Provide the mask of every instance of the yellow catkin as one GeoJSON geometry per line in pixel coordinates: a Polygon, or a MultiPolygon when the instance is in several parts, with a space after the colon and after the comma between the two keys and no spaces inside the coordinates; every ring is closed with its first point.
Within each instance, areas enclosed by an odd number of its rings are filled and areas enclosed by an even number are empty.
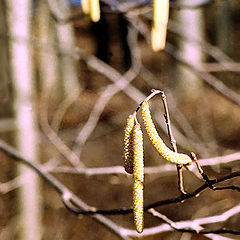
{"type": "Polygon", "coordinates": [[[88,14],[89,14],[90,10],[90,4],[89,0],[81,0],[81,5],[83,13],[88,14]]]}
{"type": "Polygon", "coordinates": [[[141,125],[137,123],[134,127],[133,134],[133,161],[134,165],[133,168],[133,204],[134,220],[137,232],[140,233],[143,231],[144,221],[144,209],[143,190],[144,172],[143,151],[143,139],[142,132],[140,126],[141,125]]]}
{"type": "Polygon", "coordinates": [[[152,30],[151,34],[152,48],[154,51],[158,51],[164,49],[166,43],[166,39],[167,27],[169,15],[169,0],[153,0],[153,23],[152,30]]]}
{"type": "Polygon", "coordinates": [[[100,4],[99,0],[89,0],[90,2],[90,16],[92,21],[94,22],[98,22],[100,19],[100,4]]]}
{"type": "Polygon", "coordinates": [[[124,167],[126,172],[130,174],[134,173],[133,172],[133,153],[132,144],[134,121],[135,123],[134,116],[132,115],[130,115],[127,120],[127,121],[124,133],[124,167]]]}
{"type": "Polygon", "coordinates": [[[151,117],[149,106],[148,102],[144,102],[142,105],[142,117],[145,129],[150,140],[150,141],[155,148],[162,157],[167,160],[171,162],[171,163],[178,164],[187,165],[192,163],[191,159],[188,155],[174,152],[168,148],[158,134],[151,117]]]}

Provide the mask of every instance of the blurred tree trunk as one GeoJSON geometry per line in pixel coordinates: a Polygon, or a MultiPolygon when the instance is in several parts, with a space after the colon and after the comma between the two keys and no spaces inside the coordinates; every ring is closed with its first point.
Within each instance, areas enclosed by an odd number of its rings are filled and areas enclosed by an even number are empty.
{"type": "MultiPolygon", "coordinates": [[[[78,80],[77,61],[70,56],[60,55],[60,67],[61,75],[63,83],[65,96],[75,100],[79,94],[79,84],[78,80]]],[[[56,23],[56,30],[58,42],[60,46],[70,50],[75,48],[74,30],[72,21],[66,24],[60,23],[56,23]]],[[[69,1],[63,0],[57,0],[55,1],[48,1],[50,7],[57,16],[62,19],[67,19],[71,14],[70,9],[70,5],[69,1]]]]}
{"type": "MultiPolygon", "coordinates": [[[[0,67],[1,65],[0,72],[0,88],[1,104],[7,103],[10,99],[9,94],[10,94],[9,89],[9,80],[8,75],[9,77],[8,68],[8,42],[6,37],[7,33],[6,13],[6,10],[4,0],[0,0],[0,36],[1,34],[0,43],[0,67]]],[[[0,115],[1,114],[3,110],[6,114],[7,111],[8,113],[10,108],[6,108],[2,107],[0,115]]]]}
{"type": "MultiPolygon", "coordinates": [[[[65,55],[61,53],[61,48],[67,49],[71,52],[75,47],[74,29],[73,24],[71,21],[67,23],[57,22],[56,20],[54,28],[56,35],[56,39],[59,47],[58,51],[58,71],[60,75],[60,79],[62,82],[64,98],[60,105],[59,105],[57,110],[53,116],[52,123],[52,128],[57,132],[59,128],[64,115],[68,109],[78,97],[80,93],[78,72],[77,65],[77,60],[70,56],[65,55]]],[[[51,10],[56,16],[56,18],[63,19],[67,19],[71,14],[70,7],[70,3],[65,0],[48,1],[48,3],[51,10]]],[[[46,83],[45,86],[49,85],[51,83],[46,83]]],[[[57,85],[60,86],[59,82],[57,85]]],[[[43,81],[46,82],[46,80],[43,81]]]]}
{"type": "MultiPolygon", "coordinates": [[[[60,68],[58,62],[58,54],[57,49],[53,47],[50,52],[46,52],[45,49],[40,49],[38,52],[39,73],[40,79],[41,91],[45,93],[45,95],[48,92],[55,97],[53,99],[61,97],[59,95],[61,91],[60,80],[59,82],[60,76],[60,68]]],[[[37,30],[37,39],[42,43],[47,45],[48,44],[54,46],[56,39],[56,34],[53,22],[52,23],[48,5],[45,0],[38,3],[37,20],[36,28],[37,30]]]]}
{"type": "Polygon", "coordinates": [[[228,55],[231,49],[231,34],[232,30],[231,13],[231,4],[229,0],[221,0],[223,1],[216,2],[216,7],[215,5],[216,11],[216,17],[215,21],[216,31],[216,42],[218,47],[228,55]]]}
{"type": "MultiPolygon", "coordinates": [[[[182,9],[176,12],[176,20],[180,23],[181,33],[185,36],[190,39],[204,39],[203,14],[201,7],[200,9],[182,9]]],[[[179,64],[177,67],[177,81],[176,88],[178,92],[183,98],[188,99],[197,99],[201,95],[202,81],[193,73],[185,66],[179,64]]],[[[186,41],[184,39],[180,41],[179,46],[181,52],[186,60],[193,65],[198,66],[201,62],[203,58],[203,53],[202,55],[201,47],[196,44],[186,41]]],[[[179,1],[184,4],[184,0],[179,1]]]]}
{"type": "MultiPolygon", "coordinates": [[[[31,46],[25,39],[31,39],[31,26],[32,0],[24,0],[18,1],[12,0],[8,0],[8,14],[9,34],[14,41],[10,41],[11,71],[15,95],[14,100],[17,130],[16,135],[16,144],[18,149],[24,157],[33,161],[38,161],[38,132],[36,120],[35,91],[36,90],[33,73],[33,70],[31,46]]],[[[20,231],[19,233],[20,239],[29,240],[40,240],[42,227],[41,220],[41,195],[39,179],[36,174],[26,167],[19,166],[19,173],[27,176],[27,182],[20,188],[19,195],[20,216],[19,223],[20,231]]]]}

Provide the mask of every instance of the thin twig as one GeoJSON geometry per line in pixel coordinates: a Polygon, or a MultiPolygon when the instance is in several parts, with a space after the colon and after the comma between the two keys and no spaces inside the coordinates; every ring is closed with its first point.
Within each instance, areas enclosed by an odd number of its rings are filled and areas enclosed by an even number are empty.
{"type": "MultiPolygon", "coordinates": [[[[164,115],[167,127],[169,137],[171,145],[172,145],[174,153],[175,152],[177,152],[177,148],[176,141],[173,135],[171,127],[170,117],[168,109],[166,96],[164,92],[162,90],[161,95],[161,96],[164,108],[165,114],[166,115],[164,115]]],[[[183,176],[182,169],[182,165],[178,164],[175,166],[177,167],[178,179],[178,186],[179,190],[183,195],[187,193],[185,191],[184,189],[183,176]]]]}
{"type": "MultiPolygon", "coordinates": [[[[12,159],[29,167],[42,177],[45,180],[63,197],[61,198],[68,196],[68,198],[71,198],[71,202],[78,208],[83,210],[88,211],[92,208],[89,206],[79,198],[66,187],[59,181],[54,177],[46,171],[44,170],[42,166],[29,160],[25,158],[11,146],[0,140],[0,149],[8,156],[12,159]]],[[[109,219],[103,216],[98,214],[94,214],[92,217],[105,226],[122,239],[129,240],[131,239],[124,233],[124,229],[119,226],[109,219]]]]}
{"type": "MultiPolygon", "coordinates": [[[[17,151],[7,144],[0,140],[0,149],[7,155],[12,159],[24,164],[31,168],[35,171],[41,176],[59,192],[64,200],[64,204],[68,206],[68,209],[74,212],[76,214],[93,214],[93,217],[123,239],[129,239],[128,235],[129,236],[135,236],[136,233],[131,230],[125,229],[117,225],[110,220],[96,213],[113,214],[126,214],[132,212],[132,208],[127,209],[125,208],[114,210],[100,210],[94,209],[89,206],[77,197],[55,178],[44,170],[42,168],[39,164],[34,163],[26,159],[20,155],[17,151]],[[82,212],[78,211],[75,207],[73,211],[72,209],[72,204],[78,208],[82,208],[84,210],[82,212]],[[70,201],[70,207],[68,204],[70,201]]],[[[200,187],[190,194],[182,195],[178,197],[170,199],[160,201],[149,205],[144,208],[146,210],[151,208],[157,206],[180,202],[184,199],[192,198],[196,196],[202,191],[208,187],[207,183],[206,183],[200,187]]],[[[214,216],[202,219],[195,220],[196,223],[201,224],[206,224],[208,219],[208,223],[224,221],[233,215],[240,211],[240,206],[233,207],[234,208],[219,216],[214,216]]],[[[240,171],[211,181],[213,184],[221,182],[235,177],[240,176],[240,171]]],[[[222,230],[216,230],[215,233],[224,233],[226,232],[239,235],[239,231],[229,230],[225,231],[224,229],[222,230]]],[[[151,229],[146,229],[142,235],[149,235],[149,232],[153,233],[154,231],[151,229]]],[[[210,230],[203,233],[214,233],[214,230],[210,230]]],[[[160,226],[156,228],[158,231],[162,228],[160,226]]],[[[186,222],[190,225],[194,221],[186,222]]]]}
{"type": "Polygon", "coordinates": [[[211,230],[209,229],[203,229],[197,221],[198,220],[192,220],[192,224],[191,224],[187,227],[181,227],[173,221],[169,219],[169,218],[155,210],[151,208],[151,209],[148,210],[149,213],[155,217],[159,218],[160,219],[166,223],[172,228],[177,231],[182,232],[192,233],[199,234],[207,234],[211,233],[218,234],[228,233],[236,235],[240,235],[240,231],[239,230],[235,230],[223,228],[211,230]]]}
{"type": "MultiPolygon", "coordinates": [[[[86,123],[81,129],[75,141],[73,146],[73,150],[75,154],[80,157],[83,146],[95,128],[98,121],[105,107],[110,100],[115,95],[119,92],[128,88],[130,83],[136,78],[138,73],[140,70],[140,55],[137,36],[138,32],[130,25],[130,31],[128,37],[128,42],[131,47],[131,51],[132,67],[122,75],[120,75],[119,79],[113,80],[113,84],[107,86],[95,104],[93,109],[86,123]]],[[[102,67],[107,66],[97,61],[97,58],[93,58],[96,62],[91,65],[97,65],[102,67]]],[[[115,73],[109,72],[108,78],[115,73]]],[[[103,72],[105,71],[103,68],[103,72]]]]}
{"type": "Polygon", "coordinates": [[[75,140],[72,148],[73,150],[73,154],[78,156],[78,159],[81,155],[81,153],[84,145],[95,128],[100,117],[105,107],[112,97],[118,93],[120,91],[128,86],[128,84],[138,75],[131,69],[125,73],[123,77],[119,79],[116,83],[110,84],[107,86],[95,104],[93,110],[92,110],[88,119],[84,126],[82,127],[77,136],[75,140]],[[125,82],[124,83],[123,78],[128,80],[129,81],[125,82]]]}
{"type": "MultiPolygon", "coordinates": [[[[0,34],[0,38],[7,38],[12,41],[16,41],[23,44],[30,44],[28,43],[34,44],[35,48],[39,48],[51,54],[57,48],[62,55],[70,56],[77,60],[82,60],[86,63],[88,67],[90,67],[99,73],[103,74],[105,76],[113,82],[117,82],[121,77],[123,81],[128,81],[118,71],[94,56],[85,52],[78,48],[69,48],[66,46],[55,44],[46,44],[35,39],[27,39],[17,36],[9,36],[5,34],[0,34]]],[[[135,87],[133,85],[129,84],[127,88],[123,89],[123,92],[129,97],[138,103],[145,98],[145,95],[135,87]]],[[[188,148],[189,144],[185,136],[175,128],[174,132],[176,137],[177,134],[178,144],[183,147],[188,148]]],[[[160,120],[157,118],[156,120],[160,127],[165,133],[165,130],[160,123],[160,120]]],[[[172,128],[174,127],[172,124],[172,128]]]]}
{"type": "MultiPolygon", "coordinates": [[[[195,197],[199,196],[200,193],[204,190],[210,187],[208,183],[205,183],[199,187],[192,192],[191,193],[181,194],[180,196],[168,199],[157,201],[153,203],[145,205],[144,208],[145,211],[151,208],[159,207],[160,206],[167,205],[175,203],[181,203],[186,200],[195,197]]],[[[111,209],[96,209],[95,207],[94,211],[90,210],[89,211],[79,210],[77,212],[75,208],[73,213],[78,214],[96,214],[94,213],[104,214],[108,215],[108,214],[112,215],[119,214],[128,214],[132,212],[133,211],[132,207],[128,208],[124,207],[123,208],[111,209]]],[[[240,171],[238,171],[230,174],[226,176],[211,180],[211,185],[218,183],[240,176],[240,171]]],[[[216,187],[215,190],[218,190],[216,187]]],[[[237,190],[238,192],[238,189],[234,189],[237,190]]],[[[222,189],[218,189],[220,190],[222,190],[222,189]]]]}
{"type": "Polygon", "coordinates": [[[201,63],[200,68],[201,71],[210,72],[240,72],[240,63],[238,62],[229,62],[223,61],[225,62],[215,63],[201,63]]]}
{"type": "Polygon", "coordinates": [[[235,92],[226,86],[224,83],[214,76],[206,72],[202,72],[197,66],[193,65],[185,59],[183,55],[174,47],[169,43],[167,43],[165,49],[166,52],[168,53],[178,61],[182,64],[188,67],[193,72],[200,77],[209,85],[216,91],[218,92],[232,102],[237,105],[240,106],[240,95],[235,92]]]}
{"type": "MultiPolygon", "coordinates": [[[[174,226],[180,229],[185,229],[192,228],[195,233],[200,232],[203,234],[218,233],[219,235],[221,231],[223,234],[225,230],[235,235],[240,235],[240,231],[238,230],[232,230],[223,228],[215,230],[202,229],[204,228],[200,225],[212,224],[214,223],[223,222],[227,220],[233,216],[240,213],[240,205],[238,205],[234,207],[226,211],[221,214],[213,216],[195,219],[184,221],[174,222],[174,226]]],[[[168,224],[164,223],[155,227],[147,228],[146,227],[144,231],[142,234],[143,237],[146,236],[158,234],[164,232],[171,231],[175,230],[168,224]]],[[[133,231],[131,230],[127,232],[128,236],[132,236],[133,238],[137,234],[133,231]]]]}
{"type": "Polygon", "coordinates": [[[49,99],[49,93],[45,92],[47,93],[42,94],[40,105],[40,113],[41,111],[40,118],[40,124],[42,128],[43,131],[50,141],[57,149],[73,166],[78,167],[85,167],[85,165],[81,162],[80,161],[78,157],[59,137],[49,124],[47,114],[47,104],[49,99]]]}

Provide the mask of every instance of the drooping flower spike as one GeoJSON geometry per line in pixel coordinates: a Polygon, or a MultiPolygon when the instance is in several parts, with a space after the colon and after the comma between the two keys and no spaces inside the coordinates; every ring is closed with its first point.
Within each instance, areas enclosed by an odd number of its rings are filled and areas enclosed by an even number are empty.
{"type": "Polygon", "coordinates": [[[100,19],[100,1],[98,0],[81,0],[81,7],[84,14],[90,15],[91,20],[94,22],[98,22],[100,19]]]}
{"type": "Polygon", "coordinates": [[[90,0],[90,16],[92,21],[94,22],[98,22],[100,19],[100,4],[99,0],[90,0]]]}
{"type": "Polygon", "coordinates": [[[126,128],[125,126],[124,135],[124,167],[126,172],[130,174],[133,174],[133,141],[133,130],[135,122],[134,117],[134,115],[130,115],[127,119],[126,128]]]}
{"type": "Polygon", "coordinates": [[[181,164],[187,166],[192,163],[191,159],[188,155],[175,152],[174,152],[168,148],[158,134],[154,124],[152,120],[149,108],[149,105],[147,101],[142,102],[142,117],[145,129],[150,140],[150,141],[160,155],[165,159],[172,163],[177,164],[181,164]]]}
{"type": "Polygon", "coordinates": [[[134,220],[137,232],[141,233],[143,231],[144,221],[144,205],[143,192],[144,170],[143,149],[143,138],[141,129],[139,123],[136,123],[133,130],[133,204],[134,220]]]}
{"type": "Polygon", "coordinates": [[[158,51],[164,49],[166,43],[166,39],[167,27],[169,15],[169,0],[153,0],[153,24],[151,34],[152,48],[154,51],[158,51]]]}
{"type": "Polygon", "coordinates": [[[89,0],[81,0],[81,7],[84,14],[89,14],[90,8],[90,4],[89,0]]]}

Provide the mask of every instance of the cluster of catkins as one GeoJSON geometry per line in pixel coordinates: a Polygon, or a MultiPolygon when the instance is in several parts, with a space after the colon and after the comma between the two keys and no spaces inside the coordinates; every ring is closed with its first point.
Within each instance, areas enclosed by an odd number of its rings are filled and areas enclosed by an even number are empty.
{"type": "Polygon", "coordinates": [[[88,14],[86,15],[90,15],[91,20],[94,22],[98,22],[100,19],[100,1],[98,0],[81,0],[81,5],[83,13],[88,14]]]}
{"type": "MultiPolygon", "coordinates": [[[[136,116],[136,112],[128,117],[126,126],[125,130],[124,143],[124,167],[126,172],[133,175],[133,204],[134,220],[137,232],[141,233],[143,231],[144,221],[144,206],[143,193],[144,171],[143,146],[143,136],[140,125],[137,120],[136,116]]],[[[150,141],[159,154],[165,159],[172,163],[177,164],[181,164],[185,166],[191,164],[192,160],[188,155],[174,152],[168,148],[158,134],[151,117],[148,101],[144,101],[141,106],[142,110],[142,118],[145,129],[150,141]]]]}
{"type": "MultiPolygon", "coordinates": [[[[153,18],[152,22],[151,39],[152,50],[157,51],[164,49],[166,43],[166,39],[167,27],[169,16],[169,0],[153,0],[153,18]]],[[[81,0],[81,5],[83,13],[90,16],[91,20],[94,22],[98,22],[100,19],[100,0],[81,0]]]]}

